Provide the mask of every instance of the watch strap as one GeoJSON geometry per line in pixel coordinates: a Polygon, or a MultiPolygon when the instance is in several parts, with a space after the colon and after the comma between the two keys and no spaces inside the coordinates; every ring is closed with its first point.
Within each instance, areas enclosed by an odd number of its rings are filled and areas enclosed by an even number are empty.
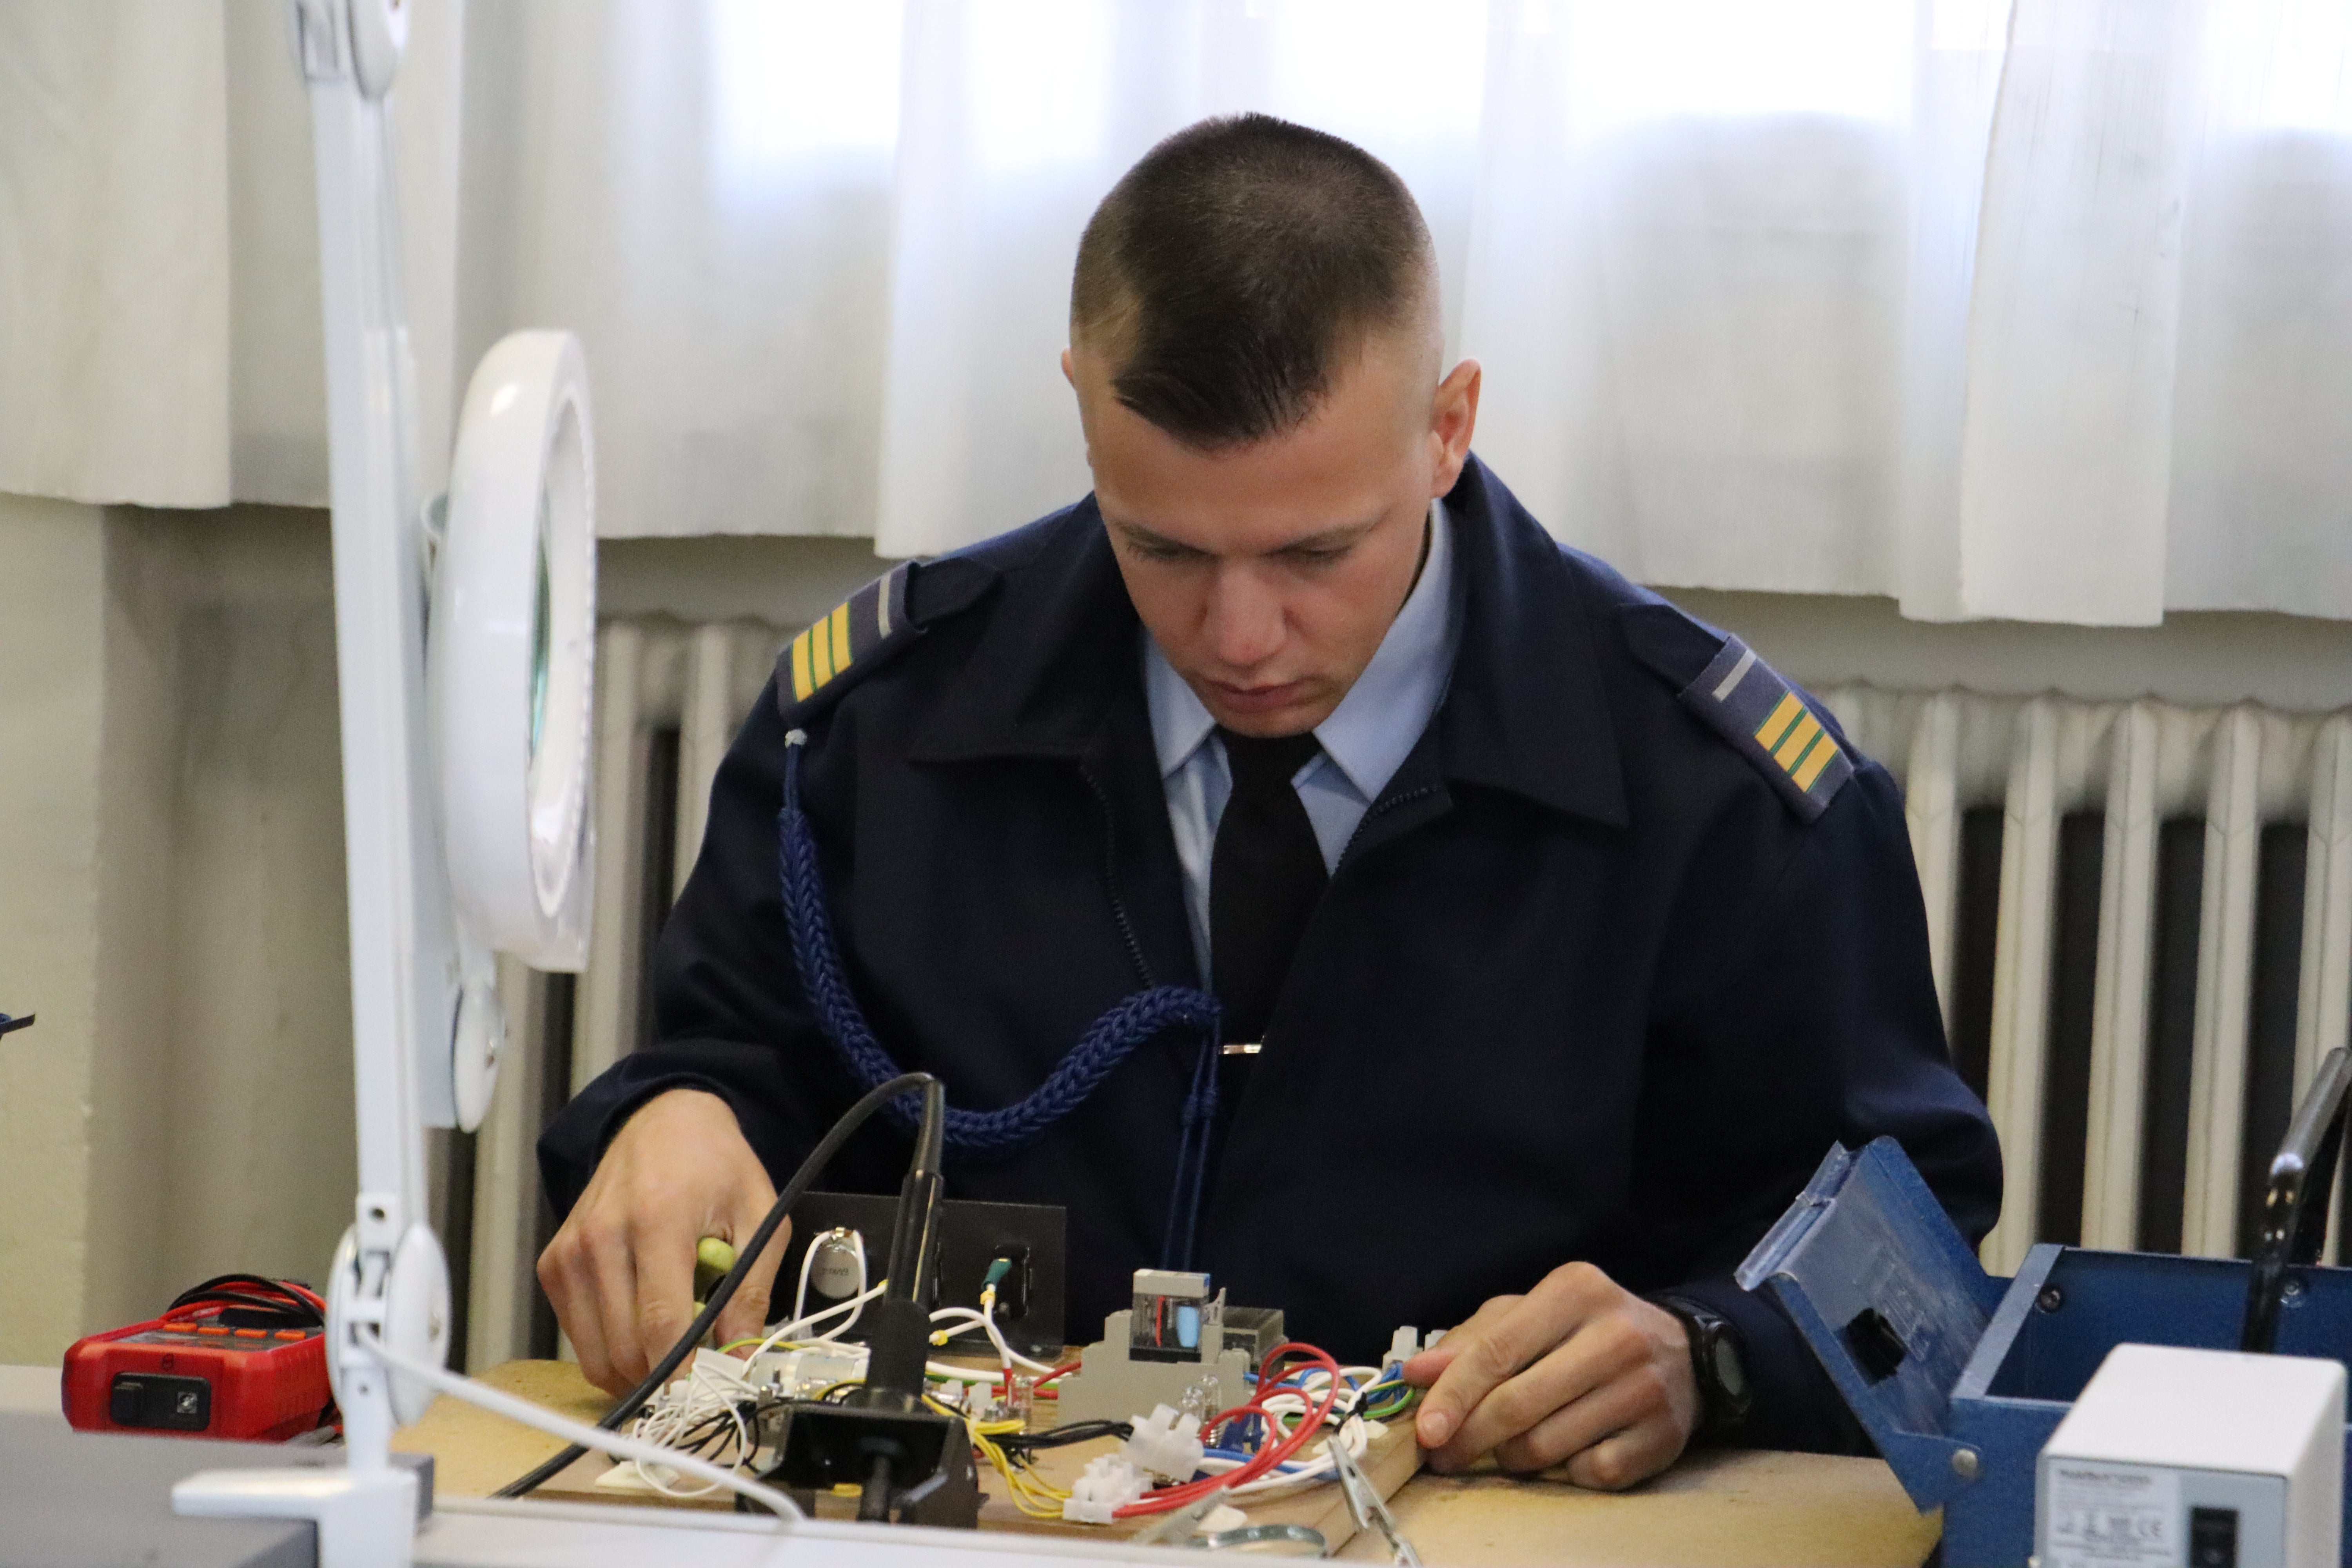
{"type": "Polygon", "coordinates": [[[1685,1325],[1694,1380],[1701,1400],[1701,1418],[1694,1437],[1718,1437],[1737,1428],[1743,1421],[1752,1403],[1752,1388],[1745,1377],[1744,1345],[1737,1325],[1700,1300],[1671,1292],[1662,1292],[1644,1298],[1676,1317],[1685,1325]],[[1726,1385],[1717,1357],[1725,1347],[1742,1363],[1741,1386],[1737,1389],[1726,1385]]]}

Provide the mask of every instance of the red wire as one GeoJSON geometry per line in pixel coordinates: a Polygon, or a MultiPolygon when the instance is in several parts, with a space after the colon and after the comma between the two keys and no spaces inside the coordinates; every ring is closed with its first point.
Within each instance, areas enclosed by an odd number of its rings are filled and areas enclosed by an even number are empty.
{"type": "MultiPolygon", "coordinates": [[[[1080,1370],[1081,1362],[1072,1362],[1056,1367],[1037,1378],[1032,1384],[1033,1395],[1040,1397],[1058,1397],[1058,1390],[1048,1391],[1046,1385],[1064,1375],[1080,1370]]],[[[996,1385],[999,1398],[1010,1398],[1012,1370],[1007,1368],[1002,1371],[996,1385]]]]}
{"type": "Polygon", "coordinates": [[[1271,1351],[1260,1367],[1258,1392],[1244,1405],[1221,1414],[1203,1425],[1202,1433],[1211,1433],[1225,1421],[1244,1415],[1265,1415],[1271,1434],[1279,1425],[1264,1409],[1263,1401],[1277,1394],[1301,1392],[1278,1387],[1274,1368],[1287,1356],[1295,1355],[1318,1363],[1330,1374],[1326,1395],[1296,1430],[1279,1441],[1268,1440],[1250,1460],[1232,1471],[1159,1490],[1113,1511],[1115,1518],[1131,1518],[1181,1507],[1209,1493],[1234,1487],[1263,1476],[1298,1452],[1321,1428],[1345,1387],[1337,1361],[1320,1349],[1297,1342],[1286,1342],[1271,1351]]]}
{"type": "MultiPolygon", "coordinates": [[[[168,1310],[155,1321],[160,1323],[172,1323],[216,1318],[234,1303],[216,1301],[198,1301],[168,1310]]],[[[280,1296],[310,1305],[324,1316],[325,1301],[317,1293],[304,1287],[288,1282],[277,1282],[272,1289],[280,1296]]],[[[266,1301],[268,1294],[258,1286],[248,1286],[242,1288],[266,1301]]]]}

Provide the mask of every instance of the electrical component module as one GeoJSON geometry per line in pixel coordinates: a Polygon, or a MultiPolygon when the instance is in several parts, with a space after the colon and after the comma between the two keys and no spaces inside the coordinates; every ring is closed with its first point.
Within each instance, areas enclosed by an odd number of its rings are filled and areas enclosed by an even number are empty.
{"type": "Polygon", "coordinates": [[[866,1288],[866,1256],[862,1235],[846,1227],[835,1226],[812,1239],[803,1267],[809,1289],[826,1305],[845,1300],[866,1288]]]}
{"type": "Polygon", "coordinates": [[[1079,1370],[1061,1379],[1059,1415],[1064,1421],[1123,1420],[1160,1405],[1203,1415],[1236,1406],[1248,1398],[1248,1377],[1266,1349],[1282,1340],[1282,1314],[1277,1310],[1228,1308],[1223,1290],[1213,1292],[1207,1274],[1142,1268],[1134,1275],[1133,1306],[1106,1319],[1103,1339],[1082,1351],[1079,1370]],[[1247,1326],[1238,1343],[1229,1341],[1228,1322],[1242,1319],[1247,1326]]]}
{"type": "Polygon", "coordinates": [[[862,1382],[866,1373],[870,1352],[866,1345],[847,1343],[820,1347],[782,1348],[761,1352],[747,1363],[744,1380],[761,1393],[782,1398],[814,1398],[839,1385],[862,1382]]]}

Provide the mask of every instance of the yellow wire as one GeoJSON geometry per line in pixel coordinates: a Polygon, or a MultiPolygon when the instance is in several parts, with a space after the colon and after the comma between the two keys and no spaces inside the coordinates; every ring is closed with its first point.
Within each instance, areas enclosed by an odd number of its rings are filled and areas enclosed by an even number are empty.
{"type": "MultiPolygon", "coordinates": [[[[978,1423],[962,1415],[972,1447],[1005,1479],[1008,1495],[1018,1510],[1032,1518],[1060,1519],[1062,1502],[1070,1496],[1069,1491],[1053,1486],[1034,1472],[1027,1460],[1014,1461],[992,1438],[1024,1429],[1024,1423],[1016,1418],[978,1423]]],[[[961,1415],[940,1401],[926,1395],[926,1403],[941,1414],[961,1415]]]]}

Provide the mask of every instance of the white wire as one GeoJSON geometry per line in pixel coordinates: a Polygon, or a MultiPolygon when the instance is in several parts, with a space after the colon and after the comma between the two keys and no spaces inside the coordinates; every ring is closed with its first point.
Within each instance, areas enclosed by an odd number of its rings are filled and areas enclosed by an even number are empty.
{"type": "Polygon", "coordinates": [[[993,1321],[994,1295],[993,1286],[982,1291],[982,1325],[987,1336],[999,1353],[1003,1369],[1008,1372],[1016,1365],[1038,1373],[1049,1373],[1055,1369],[1050,1365],[1015,1352],[993,1321]]]}
{"type": "MultiPolygon", "coordinates": [[[[682,1446],[688,1435],[714,1416],[724,1415],[734,1428],[737,1468],[754,1446],[740,1407],[744,1396],[752,1392],[749,1381],[730,1363],[732,1358],[712,1357],[698,1352],[689,1365],[688,1375],[662,1389],[633,1427],[635,1436],[667,1449],[685,1450],[682,1446]]],[[[648,1485],[667,1496],[688,1499],[709,1496],[719,1488],[708,1481],[694,1489],[682,1489],[655,1468],[638,1461],[636,1468],[648,1485]]]]}
{"type": "Polygon", "coordinates": [[[795,1318],[777,1326],[751,1353],[754,1357],[766,1353],[785,1342],[795,1341],[814,1344],[831,1344],[856,1321],[865,1304],[879,1296],[887,1289],[887,1280],[877,1283],[848,1300],[803,1317],[795,1318]],[[843,1312],[851,1314],[839,1324],[824,1332],[812,1336],[805,1335],[805,1331],[823,1320],[843,1312]]]}
{"type": "Polygon", "coordinates": [[[620,1458],[651,1463],[709,1480],[761,1504],[777,1515],[780,1531],[805,1517],[796,1504],[783,1492],[702,1459],[564,1417],[505,1392],[394,1351],[378,1340],[370,1337],[363,1341],[370,1352],[392,1370],[432,1388],[582,1447],[620,1458]]]}
{"type": "MultiPolygon", "coordinates": [[[[1314,1459],[1296,1461],[1297,1468],[1286,1468],[1226,1489],[1227,1496],[1253,1496],[1295,1486],[1318,1482],[1331,1476],[1335,1468],[1328,1452],[1318,1443],[1314,1459]]],[[[1340,1427],[1341,1441],[1352,1456],[1360,1458],[1370,1446],[1375,1425],[1362,1417],[1349,1417],[1340,1427]]],[[[1225,1474],[1248,1461],[1212,1457],[1202,1458],[1201,1469],[1212,1474],[1225,1474]]]]}
{"type": "Polygon", "coordinates": [[[810,1278],[821,1238],[813,1238],[803,1252],[791,1317],[796,1320],[803,1313],[810,1278]]]}
{"type": "Polygon", "coordinates": [[[931,1313],[930,1321],[936,1326],[945,1321],[952,1321],[962,1325],[976,1325],[982,1321],[982,1313],[976,1309],[958,1306],[940,1308],[931,1313]]]}
{"type": "MultiPolygon", "coordinates": [[[[633,1424],[631,1438],[591,1443],[574,1435],[571,1440],[631,1459],[647,1485],[665,1495],[682,1499],[706,1497],[723,1488],[758,1485],[677,1447],[692,1430],[723,1413],[734,1426],[738,1455],[751,1452],[751,1437],[740,1408],[740,1396],[753,1387],[747,1372],[752,1362],[783,1345],[796,1342],[800,1348],[828,1347],[855,1323],[864,1305],[887,1290],[887,1280],[867,1285],[862,1237],[853,1232],[860,1289],[856,1296],[813,1313],[803,1314],[816,1242],[805,1251],[792,1318],[775,1328],[741,1361],[695,1356],[685,1376],[657,1393],[646,1413],[633,1424]],[[812,1339],[796,1339],[817,1323],[845,1313],[842,1322],[812,1339]],[[679,1477],[695,1477],[701,1484],[691,1488],[678,1486],[679,1477]],[[641,1444],[644,1451],[624,1453],[622,1442],[641,1444]]],[[[993,1290],[983,1292],[982,1308],[947,1307],[931,1313],[931,1323],[981,1327],[1000,1354],[1002,1373],[1017,1364],[1041,1373],[1054,1369],[1013,1352],[992,1320],[993,1290]]],[[[928,1373],[968,1384],[993,1384],[1000,1373],[927,1361],[928,1373]]],[[[446,1384],[433,1383],[461,1398],[473,1396],[446,1384]]],[[[530,1423],[551,1431],[550,1418],[530,1423]]]]}
{"type": "Polygon", "coordinates": [[[814,1337],[814,1342],[832,1342],[856,1324],[866,1303],[880,1296],[887,1288],[887,1280],[876,1284],[825,1312],[813,1314],[803,1322],[812,1323],[834,1311],[845,1311],[848,1314],[838,1323],[814,1337]]]}

